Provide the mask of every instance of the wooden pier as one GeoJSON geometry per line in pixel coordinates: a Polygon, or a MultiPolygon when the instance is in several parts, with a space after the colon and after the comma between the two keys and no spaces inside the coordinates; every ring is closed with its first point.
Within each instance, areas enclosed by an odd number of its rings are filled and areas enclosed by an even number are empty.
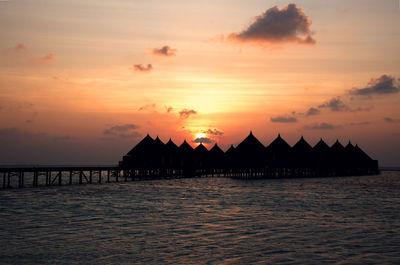
{"type": "Polygon", "coordinates": [[[6,167],[0,168],[0,177],[2,181],[1,185],[2,189],[9,188],[39,187],[44,186],[84,184],[101,183],[119,182],[123,174],[121,169],[117,166],[81,166],[77,167],[67,166],[62,167],[6,167]]]}

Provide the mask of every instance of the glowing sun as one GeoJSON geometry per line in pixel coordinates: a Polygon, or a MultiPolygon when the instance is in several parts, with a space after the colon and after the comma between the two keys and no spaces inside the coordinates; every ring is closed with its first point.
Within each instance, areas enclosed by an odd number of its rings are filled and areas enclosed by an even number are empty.
{"type": "Polygon", "coordinates": [[[205,138],[206,136],[206,134],[204,133],[197,133],[195,136],[196,139],[201,138],[205,138]]]}

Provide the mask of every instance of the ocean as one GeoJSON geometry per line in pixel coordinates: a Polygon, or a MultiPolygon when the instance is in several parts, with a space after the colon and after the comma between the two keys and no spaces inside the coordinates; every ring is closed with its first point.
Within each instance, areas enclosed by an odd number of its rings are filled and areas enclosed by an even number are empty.
{"type": "Polygon", "coordinates": [[[400,172],[386,171],[377,176],[241,180],[226,178],[208,178],[176,179],[103,184],[0,190],[0,264],[7,264],[400,264],[400,172]]]}

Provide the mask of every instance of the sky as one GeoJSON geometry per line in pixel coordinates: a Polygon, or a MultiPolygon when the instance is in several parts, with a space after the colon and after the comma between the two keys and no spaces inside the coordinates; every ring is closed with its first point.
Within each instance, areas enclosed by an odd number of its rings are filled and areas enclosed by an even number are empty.
{"type": "Polygon", "coordinates": [[[292,2],[261,0],[206,0],[202,1],[180,0],[117,0],[113,1],[99,0],[1,0],[0,8],[0,164],[81,165],[113,165],[148,133],[153,137],[159,136],[165,143],[170,137],[178,146],[185,139],[194,147],[202,141],[209,149],[215,142],[225,150],[232,144],[237,145],[251,132],[267,146],[279,134],[292,146],[303,136],[312,146],[322,138],[330,145],[338,139],[345,146],[349,141],[358,145],[383,166],[400,166],[400,9],[398,0],[348,0],[328,1],[306,0],[292,2]]]}

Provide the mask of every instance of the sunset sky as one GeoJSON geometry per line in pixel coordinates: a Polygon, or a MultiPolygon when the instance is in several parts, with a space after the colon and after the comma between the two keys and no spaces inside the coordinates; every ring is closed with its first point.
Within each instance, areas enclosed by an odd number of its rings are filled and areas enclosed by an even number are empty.
{"type": "Polygon", "coordinates": [[[141,139],[148,133],[153,137],[159,136],[165,143],[170,138],[179,145],[185,139],[196,147],[199,136],[208,148],[215,142],[225,149],[240,142],[251,130],[266,146],[279,134],[292,145],[302,136],[313,146],[321,137],[330,145],[338,138],[344,145],[349,141],[356,143],[383,166],[400,166],[400,9],[398,0],[348,0],[328,1],[306,0],[293,2],[260,0],[205,0],[201,1],[161,0],[95,0],[1,0],[0,8],[0,164],[100,164],[113,165],[141,139]]]}

